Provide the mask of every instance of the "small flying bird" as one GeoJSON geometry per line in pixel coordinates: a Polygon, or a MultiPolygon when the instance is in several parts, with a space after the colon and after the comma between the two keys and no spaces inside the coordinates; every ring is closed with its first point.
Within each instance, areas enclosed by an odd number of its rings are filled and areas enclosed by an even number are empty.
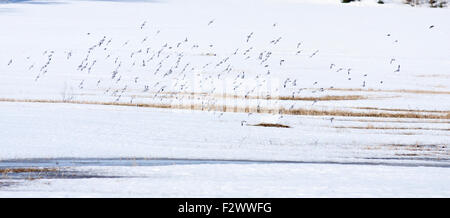
{"type": "Polygon", "coordinates": [[[430,29],[434,28],[434,25],[430,25],[432,26],[429,26],[429,30],[430,29]]]}
{"type": "Polygon", "coordinates": [[[397,60],[394,58],[393,57],[390,61],[390,65],[391,64],[395,61],[397,60]]]}
{"type": "Polygon", "coordinates": [[[248,43],[250,39],[254,33],[253,32],[251,33],[247,36],[247,38],[246,42],[248,43]]]}
{"type": "Polygon", "coordinates": [[[142,28],[146,25],[146,21],[145,21],[141,24],[140,29],[144,29],[142,28]]]}
{"type": "Polygon", "coordinates": [[[284,83],[283,87],[286,88],[288,82],[290,82],[290,80],[291,79],[287,78],[284,83]]]}
{"type": "Polygon", "coordinates": [[[212,23],[216,20],[214,19],[210,21],[209,20],[208,26],[212,24],[214,24],[212,23]]]}
{"type": "Polygon", "coordinates": [[[72,52],[71,51],[67,53],[67,60],[70,59],[71,55],[72,57],[72,52]]]}
{"type": "Polygon", "coordinates": [[[82,80],[79,85],[79,88],[82,89],[83,89],[84,80],[82,80]]]}
{"type": "Polygon", "coordinates": [[[398,65],[397,70],[393,71],[396,72],[400,72],[400,65],[398,65]]]}
{"type": "Polygon", "coordinates": [[[320,50],[316,50],[310,57],[311,58],[316,55],[319,51],[320,50]]]}

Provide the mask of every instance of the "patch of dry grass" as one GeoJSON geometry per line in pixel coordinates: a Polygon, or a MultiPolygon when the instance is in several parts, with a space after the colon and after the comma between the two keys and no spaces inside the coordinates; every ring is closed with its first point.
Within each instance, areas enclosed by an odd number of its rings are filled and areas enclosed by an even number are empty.
{"type": "Polygon", "coordinates": [[[291,127],[286,125],[280,124],[264,123],[260,123],[258,124],[254,124],[250,126],[254,126],[269,127],[284,128],[291,128],[291,127]]]}
{"type": "Polygon", "coordinates": [[[330,88],[325,90],[343,91],[360,92],[380,92],[397,93],[424,94],[439,94],[450,95],[450,91],[444,91],[424,90],[412,90],[402,89],[392,90],[372,89],[368,89],[350,88],[330,88]]]}
{"type": "Polygon", "coordinates": [[[421,148],[432,148],[443,149],[447,148],[447,146],[442,144],[421,144],[417,143],[415,144],[387,144],[383,146],[387,146],[392,147],[406,148],[410,148],[414,149],[421,148]]]}
{"type": "MultiPolygon", "coordinates": [[[[293,101],[334,101],[357,100],[362,100],[369,99],[369,96],[355,95],[336,95],[314,96],[299,97],[293,96],[295,97],[289,96],[256,96],[252,95],[244,96],[238,95],[220,94],[216,94],[187,92],[171,92],[157,93],[151,92],[146,95],[133,95],[133,97],[148,98],[153,98],[155,94],[158,94],[158,97],[165,98],[174,98],[178,96],[189,96],[194,98],[197,97],[201,97],[206,98],[204,97],[219,99],[235,99],[240,100],[238,99],[268,100],[272,100],[293,101]]],[[[81,94],[84,95],[90,95],[88,94],[81,94]]]]}
{"type": "Polygon", "coordinates": [[[381,150],[386,149],[399,151],[416,152],[420,152],[420,155],[436,155],[436,154],[443,157],[448,157],[450,154],[448,151],[447,145],[439,144],[421,144],[418,143],[414,144],[389,144],[377,145],[369,146],[365,147],[365,149],[370,150],[381,150]]]}
{"type": "Polygon", "coordinates": [[[304,109],[298,109],[290,111],[282,111],[286,114],[299,115],[322,116],[333,116],[356,117],[372,117],[395,118],[404,118],[427,119],[450,119],[450,113],[444,114],[433,114],[415,113],[411,112],[399,113],[375,112],[371,111],[365,112],[360,112],[340,110],[326,110],[304,109]]]}
{"type": "Polygon", "coordinates": [[[391,144],[381,145],[381,147],[394,150],[405,150],[410,151],[429,152],[434,152],[437,154],[443,155],[447,156],[450,155],[448,148],[448,145],[440,144],[421,144],[417,143],[415,144],[391,144]]]}
{"type": "Polygon", "coordinates": [[[2,174],[15,173],[32,173],[53,172],[57,172],[58,170],[59,169],[51,168],[6,168],[4,169],[0,169],[0,173],[2,174]]]}
{"type": "Polygon", "coordinates": [[[44,103],[62,103],[79,104],[102,105],[123,106],[144,107],[155,108],[178,109],[198,110],[205,111],[234,112],[251,113],[261,113],[278,114],[295,115],[318,116],[332,116],[355,117],[373,117],[396,118],[434,119],[450,119],[450,113],[442,114],[432,114],[408,112],[399,113],[377,112],[373,111],[363,112],[340,110],[297,109],[292,109],[292,110],[281,108],[264,108],[244,107],[236,106],[214,105],[205,105],[195,104],[187,105],[165,104],[141,103],[104,102],[92,101],[74,101],[52,100],[26,99],[10,99],[0,98],[0,102],[21,102],[44,103]]]}
{"type": "Polygon", "coordinates": [[[420,156],[418,154],[414,153],[397,153],[394,155],[399,156],[405,156],[409,157],[416,156],[420,156]]]}
{"type": "Polygon", "coordinates": [[[450,111],[436,110],[425,110],[407,109],[401,109],[387,108],[369,107],[353,107],[356,109],[373,110],[391,111],[400,112],[411,112],[428,113],[450,113],[450,111]]]}
{"type": "Polygon", "coordinates": [[[386,130],[425,130],[444,131],[450,131],[450,129],[442,128],[434,128],[416,127],[394,127],[380,126],[376,126],[369,125],[365,126],[333,126],[333,128],[350,129],[367,129],[386,130]]]}
{"type": "Polygon", "coordinates": [[[422,77],[437,78],[450,78],[450,75],[442,74],[422,74],[418,75],[414,75],[417,77],[422,77]]]}
{"type": "Polygon", "coordinates": [[[373,119],[335,119],[335,121],[351,122],[355,122],[374,123],[439,123],[450,124],[450,121],[444,120],[428,120],[424,119],[416,120],[398,120],[380,119],[375,120],[373,119]]]}
{"type": "Polygon", "coordinates": [[[361,100],[368,99],[368,97],[367,96],[357,95],[336,95],[334,96],[330,95],[326,95],[328,96],[310,97],[291,97],[281,96],[277,99],[281,100],[285,100],[302,101],[333,101],[352,100],[361,100]]]}

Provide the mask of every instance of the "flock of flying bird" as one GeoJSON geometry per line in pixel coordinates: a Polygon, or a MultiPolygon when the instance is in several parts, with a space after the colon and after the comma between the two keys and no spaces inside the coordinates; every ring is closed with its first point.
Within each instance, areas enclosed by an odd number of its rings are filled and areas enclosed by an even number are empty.
{"type": "MultiPolygon", "coordinates": [[[[139,42],[133,42],[139,46],[129,50],[129,54],[123,52],[115,55],[113,45],[120,46],[121,51],[131,44],[130,40],[123,43],[116,43],[113,38],[103,36],[95,43],[91,45],[76,66],[77,76],[87,76],[82,79],[76,80],[74,86],[81,92],[88,87],[97,91],[101,90],[103,96],[111,96],[115,102],[128,101],[132,103],[140,96],[147,95],[147,99],[157,100],[161,102],[171,99],[181,103],[185,98],[200,101],[204,104],[213,105],[218,103],[225,94],[238,95],[243,99],[247,99],[252,96],[262,96],[269,97],[274,90],[266,90],[265,87],[273,77],[280,79],[281,83],[276,87],[275,92],[286,93],[293,99],[300,95],[302,91],[323,92],[334,86],[320,87],[319,81],[314,81],[309,88],[300,86],[298,78],[283,77],[278,71],[286,64],[287,60],[274,54],[276,52],[267,49],[259,51],[250,44],[255,37],[255,32],[251,32],[243,38],[243,47],[236,48],[229,54],[222,54],[214,52],[215,45],[211,44],[204,46],[191,41],[187,36],[171,45],[167,42],[159,45],[149,45],[152,40],[151,34],[146,36],[139,42]],[[243,69],[243,66],[249,65],[250,62],[257,65],[257,69],[251,69],[252,74],[243,69]],[[200,53],[200,47],[204,48],[205,53],[198,55],[191,55],[200,53]],[[185,93],[199,93],[202,95],[191,95],[185,93]],[[95,78],[97,67],[99,75],[95,78]],[[261,90],[265,90],[265,94],[261,94],[261,90]],[[230,84],[224,84],[226,79],[230,84]]],[[[56,51],[48,50],[42,53],[45,61],[40,67],[33,63],[26,68],[30,71],[35,72],[34,79],[36,83],[45,78],[49,72],[49,67],[53,65],[56,51]]],[[[341,67],[332,62],[327,70],[331,72],[343,72],[347,80],[352,80],[353,69],[349,67],[341,67]]],[[[302,48],[303,43],[299,42],[292,47],[295,51],[292,55],[297,56],[307,52],[302,48]]],[[[401,69],[395,58],[391,58],[389,64],[393,66],[393,73],[399,73],[401,69]]],[[[74,61],[74,51],[64,51],[64,57],[65,61],[74,61]]],[[[274,48],[282,41],[283,37],[279,36],[267,43],[274,48]]],[[[311,59],[321,54],[320,50],[316,49],[303,56],[311,59]]],[[[145,21],[138,26],[138,31],[144,31],[149,24],[145,21]]],[[[367,79],[362,79],[361,84],[362,89],[367,86],[367,79]]],[[[287,107],[292,110],[295,106],[295,101],[291,101],[287,107]]],[[[157,37],[161,31],[156,29],[152,37],[157,37]]],[[[206,28],[214,24],[215,20],[211,20],[207,23],[206,28]]],[[[11,59],[7,62],[7,66],[13,65],[15,60],[11,59]]],[[[368,74],[363,74],[363,78],[367,78],[368,74]]],[[[275,22],[273,28],[278,27],[275,22]]],[[[260,102],[256,107],[261,107],[260,102]]],[[[391,37],[390,33],[385,37],[391,37]]],[[[378,81],[381,85],[384,81],[378,81]]],[[[93,34],[87,33],[88,37],[93,34]]],[[[25,59],[30,60],[31,56],[25,59]]],[[[398,43],[398,39],[393,42],[398,43]]]]}

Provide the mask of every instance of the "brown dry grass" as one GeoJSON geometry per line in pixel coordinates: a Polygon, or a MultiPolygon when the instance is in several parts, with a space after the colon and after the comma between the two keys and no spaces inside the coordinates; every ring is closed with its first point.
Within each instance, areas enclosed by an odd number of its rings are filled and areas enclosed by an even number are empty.
{"type": "Polygon", "coordinates": [[[399,153],[394,154],[397,156],[405,156],[409,157],[414,156],[420,156],[418,154],[412,153],[400,153],[402,154],[399,153]]]}
{"type": "MultiPolygon", "coordinates": [[[[172,92],[156,93],[152,92],[147,95],[132,95],[133,97],[148,98],[153,98],[155,94],[158,94],[158,97],[175,98],[173,97],[180,96],[203,97],[222,99],[243,99],[266,100],[271,100],[294,101],[335,101],[356,100],[361,100],[368,99],[368,96],[356,95],[337,95],[315,96],[304,97],[280,96],[256,96],[250,95],[246,96],[223,94],[216,94],[187,92],[172,92]]],[[[84,95],[95,95],[93,94],[81,94],[84,95]]]]}
{"type": "Polygon", "coordinates": [[[291,97],[281,96],[277,99],[281,100],[285,100],[302,101],[332,101],[351,100],[361,100],[368,99],[368,97],[367,96],[355,95],[339,95],[335,96],[327,95],[328,96],[310,97],[291,97]]]}
{"type": "Polygon", "coordinates": [[[450,129],[440,128],[433,128],[415,127],[395,127],[377,126],[368,125],[366,126],[333,126],[333,128],[350,129],[368,129],[387,130],[428,130],[445,131],[450,131],[450,129]]]}
{"type": "Polygon", "coordinates": [[[58,170],[59,169],[51,168],[7,168],[5,169],[0,169],[0,173],[2,174],[13,173],[27,173],[38,172],[36,173],[45,172],[57,172],[58,170]]]}
{"type": "Polygon", "coordinates": [[[440,144],[421,144],[418,143],[414,144],[387,144],[379,146],[380,149],[384,149],[399,150],[416,151],[423,152],[433,152],[436,154],[442,155],[446,155],[446,156],[450,155],[448,148],[447,149],[448,145],[440,144]]]}
{"type": "Polygon", "coordinates": [[[418,143],[414,144],[386,144],[382,146],[386,146],[390,147],[405,148],[414,149],[421,148],[430,148],[443,149],[447,148],[447,146],[442,144],[421,144],[418,143]]]}
{"type": "Polygon", "coordinates": [[[340,110],[297,109],[290,110],[282,108],[261,108],[215,105],[201,105],[197,104],[185,105],[163,104],[137,103],[102,102],[94,101],[74,101],[52,100],[28,99],[10,99],[0,98],[0,102],[21,102],[44,103],[64,103],[77,104],[100,105],[126,106],[141,107],[175,109],[186,109],[191,110],[212,111],[226,112],[261,113],[278,114],[295,115],[320,116],[332,116],[355,117],[373,117],[396,118],[434,119],[450,119],[450,113],[442,114],[430,114],[407,112],[399,113],[377,112],[372,111],[364,112],[360,112],[340,110]]]}
{"type": "Polygon", "coordinates": [[[365,149],[370,150],[381,150],[385,149],[401,151],[403,150],[406,151],[411,151],[415,152],[417,151],[421,152],[421,155],[427,155],[427,153],[423,153],[425,152],[432,153],[440,155],[444,155],[446,156],[450,155],[447,145],[439,144],[421,144],[418,143],[414,144],[386,144],[369,146],[365,147],[365,149]]]}
{"type": "Polygon", "coordinates": [[[417,77],[422,77],[437,78],[450,78],[450,75],[442,74],[423,74],[419,75],[414,75],[417,77]]]}
{"type": "Polygon", "coordinates": [[[355,122],[374,123],[439,123],[450,124],[450,121],[444,120],[428,120],[424,119],[418,120],[399,120],[381,119],[375,119],[377,120],[371,119],[335,119],[335,121],[351,122],[355,122]]]}
{"type": "Polygon", "coordinates": [[[397,93],[401,93],[420,94],[439,94],[450,95],[450,91],[444,91],[424,90],[410,90],[402,89],[392,90],[372,89],[368,89],[348,88],[330,88],[326,90],[330,90],[339,91],[366,92],[382,92],[397,93]]]}
{"type": "Polygon", "coordinates": [[[250,126],[254,126],[269,127],[284,128],[291,128],[291,127],[286,125],[280,124],[264,123],[261,123],[252,125],[250,126]]]}
{"type": "Polygon", "coordinates": [[[303,109],[296,109],[298,110],[287,111],[283,111],[283,113],[286,112],[286,114],[299,115],[322,116],[338,116],[361,117],[372,117],[395,118],[404,118],[427,119],[450,119],[450,113],[444,114],[432,114],[414,113],[410,112],[406,113],[398,113],[376,112],[369,111],[367,112],[359,112],[339,110],[332,110],[324,111],[326,110],[303,109]]]}
{"type": "Polygon", "coordinates": [[[405,109],[399,109],[387,108],[369,107],[353,107],[356,109],[373,110],[393,111],[398,112],[411,112],[428,113],[450,113],[450,111],[436,110],[423,110],[405,109]]]}

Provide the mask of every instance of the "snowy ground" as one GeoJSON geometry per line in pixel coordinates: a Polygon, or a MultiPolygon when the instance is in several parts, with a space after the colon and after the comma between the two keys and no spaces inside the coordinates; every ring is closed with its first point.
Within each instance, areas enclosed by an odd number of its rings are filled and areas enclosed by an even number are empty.
{"type": "Polygon", "coordinates": [[[27,183],[25,185],[9,187],[0,195],[4,197],[15,197],[19,196],[32,197],[40,196],[45,197],[157,197],[254,197],[400,197],[448,197],[450,193],[448,186],[449,177],[448,168],[368,166],[358,165],[300,164],[227,164],[223,165],[211,164],[203,165],[182,165],[143,167],[83,167],[78,169],[94,172],[102,172],[111,175],[129,176],[133,178],[109,178],[40,180],[27,183]]]}
{"type": "Polygon", "coordinates": [[[237,197],[346,197],[374,196],[449,197],[450,189],[444,185],[450,183],[450,42],[449,9],[413,8],[395,1],[387,1],[383,6],[370,1],[341,4],[337,1],[283,0],[208,1],[204,0],[131,1],[55,1],[17,1],[0,5],[0,161],[21,160],[36,158],[146,158],[154,159],[211,160],[219,163],[181,164],[162,166],[72,166],[67,169],[125,178],[34,179],[0,179],[0,196],[78,196],[237,197]],[[281,124],[291,127],[285,128],[254,126],[262,123],[281,124]],[[263,161],[251,163],[220,163],[228,160],[263,161]]]}

